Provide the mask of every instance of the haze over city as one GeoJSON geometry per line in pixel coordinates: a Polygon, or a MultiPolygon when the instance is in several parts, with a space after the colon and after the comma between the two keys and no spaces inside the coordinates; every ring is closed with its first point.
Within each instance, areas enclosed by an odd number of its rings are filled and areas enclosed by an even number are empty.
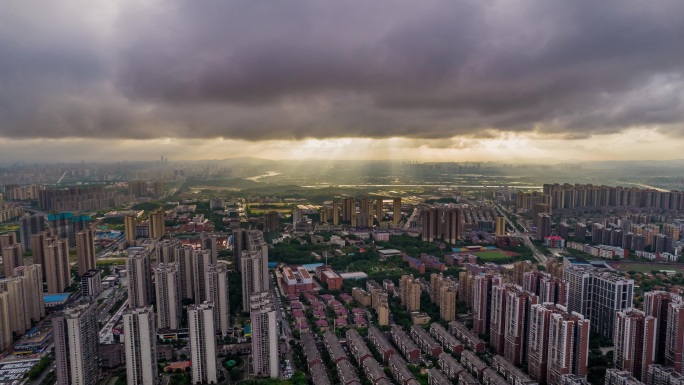
{"type": "Polygon", "coordinates": [[[254,156],[271,159],[404,159],[428,161],[540,160],[596,160],[677,159],[681,147],[684,116],[684,2],[673,0],[650,2],[631,0],[553,2],[543,1],[418,1],[273,2],[219,2],[123,1],[110,2],[66,1],[62,2],[6,1],[0,16],[0,131],[1,161],[91,161],[128,159],[151,160],[164,153],[179,159],[220,159],[237,156],[254,156]]]}
{"type": "Polygon", "coordinates": [[[0,2],[0,385],[684,385],[684,154],[684,0],[292,0],[288,1],[72,0],[8,0],[0,2]]]}

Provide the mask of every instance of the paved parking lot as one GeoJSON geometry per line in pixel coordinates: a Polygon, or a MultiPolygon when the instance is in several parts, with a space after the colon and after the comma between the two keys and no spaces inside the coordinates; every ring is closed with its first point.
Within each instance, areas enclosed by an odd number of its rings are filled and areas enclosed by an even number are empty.
{"type": "Polygon", "coordinates": [[[39,362],[36,360],[34,361],[14,362],[10,363],[0,364],[0,384],[12,384],[16,381],[20,381],[23,377],[25,373],[29,371],[32,367],[39,362]]]}

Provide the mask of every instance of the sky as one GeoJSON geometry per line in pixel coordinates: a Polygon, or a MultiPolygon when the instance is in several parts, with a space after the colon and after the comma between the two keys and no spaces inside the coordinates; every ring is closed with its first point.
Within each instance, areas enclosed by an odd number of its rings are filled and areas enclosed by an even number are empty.
{"type": "Polygon", "coordinates": [[[582,160],[679,159],[684,139],[684,3],[680,0],[572,0],[509,0],[179,1],[5,0],[0,15],[0,162],[147,159],[220,159],[239,156],[268,158],[395,159],[443,161],[535,159],[582,160]]]}

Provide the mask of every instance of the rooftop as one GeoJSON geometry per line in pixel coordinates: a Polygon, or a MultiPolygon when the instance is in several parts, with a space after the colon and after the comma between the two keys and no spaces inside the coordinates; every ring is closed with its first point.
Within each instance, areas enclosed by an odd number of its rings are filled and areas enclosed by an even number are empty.
{"type": "Polygon", "coordinates": [[[43,293],[44,302],[47,303],[58,303],[66,301],[69,297],[71,293],[63,293],[49,294],[45,293],[44,295],[43,293]]]}

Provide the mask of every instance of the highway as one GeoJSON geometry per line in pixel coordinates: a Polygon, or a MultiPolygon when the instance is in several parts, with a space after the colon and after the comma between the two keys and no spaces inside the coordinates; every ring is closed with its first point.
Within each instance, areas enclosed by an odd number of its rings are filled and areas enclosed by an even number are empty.
{"type": "Polygon", "coordinates": [[[177,192],[182,186],[186,181],[186,179],[187,178],[183,177],[182,181],[175,187],[166,194],[159,198],[169,198],[176,194],[177,192]]]}
{"type": "Polygon", "coordinates": [[[542,264],[546,264],[547,258],[544,254],[540,252],[532,242],[528,231],[522,223],[518,224],[526,231],[522,234],[509,218],[510,212],[499,204],[494,204],[497,210],[505,219],[508,225],[512,230],[509,232],[511,236],[514,236],[522,239],[525,244],[533,253],[533,255],[538,262],[542,264]]]}
{"type": "Polygon", "coordinates": [[[413,211],[409,218],[407,220],[403,227],[406,230],[410,229],[410,224],[415,221],[417,221],[421,211],[420,210],[417,206],[413,211]]]}
{"type": "Polygon", "coordinates": [[[100,331],[99,336],[101,344],[108,344],[113,343],[113,335],[112,330],[115,325],[121,317],[123,312],[128,306],[128,298],[122,305],[119,309],[108,321],[100,331]]]}

